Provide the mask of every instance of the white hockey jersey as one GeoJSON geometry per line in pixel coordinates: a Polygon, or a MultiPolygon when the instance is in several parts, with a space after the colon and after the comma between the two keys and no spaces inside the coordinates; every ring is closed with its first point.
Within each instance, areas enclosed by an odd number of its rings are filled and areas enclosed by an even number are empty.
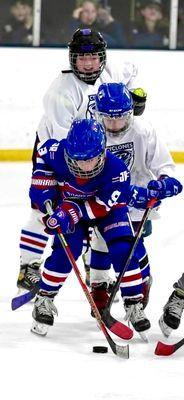
{"type": "Polygon", "coordinates": [[[45,141],[50,138],[54,138],[60,140],[66,137],[71,124],[75,118],[92,118],[94,107],[94,96],[97,92],[99,87],[102,83],[115,82],[123,82],[130,89],[142,86],[141,85],[137,77],[137,69],[135,65],[128,62],[123,62],[119,68],[119,66],[107,63],[102,73],[93,86],[78,79],[71,71],[61,72],[51,85],[44,97],[43,102],[45,113],[39,124],[38,130],[38,134],[40,142],[45,141]]]}
{"type": "MultiPolygon", "coordinates": [[[[126,165],[131,172],[131,184],[146,187],[149,181],[153,179],[157,179],[162,175],[174,176],[175,170],[175,165],[169,152],[166,146],[159,137],[151,123],[145,120],[145,117],[134,117],[134,123],[124,135],[117,137],[111,137],[107,136],[107,148],[119,157],[123,159],[126,165]]],[[[132,221],[139,221],[142,217],[143,211],[132,208],[129,209],[132,221]]],[[[152,212],[151,219],[159,217],[158,211],[154,210],[152,212]]]]}

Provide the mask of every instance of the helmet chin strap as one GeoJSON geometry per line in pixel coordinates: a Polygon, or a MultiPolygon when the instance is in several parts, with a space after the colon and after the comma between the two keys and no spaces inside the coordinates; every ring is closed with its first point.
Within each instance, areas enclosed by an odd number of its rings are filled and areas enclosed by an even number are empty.
{"type": "MultiPolygon", "coordinates": [[[[110,129],[106,129],[106,133],[110,134],[112,136],[119,136],[119,134],[124,133],[124,130],[122,129],[116,130],[110,129]]],[[[126,133],[126,130],[125,131],[126,133]]]]}

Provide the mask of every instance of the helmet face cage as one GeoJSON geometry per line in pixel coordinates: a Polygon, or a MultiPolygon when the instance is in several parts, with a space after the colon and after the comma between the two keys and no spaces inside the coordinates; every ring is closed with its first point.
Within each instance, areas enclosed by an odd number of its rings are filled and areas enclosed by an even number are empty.
{"type": "Polygon", "coordinates": [[[112,114],[110,115],[106,113],[98,112],[96,110],[95,114],[96,120],[104,126],[106,132],[106,136],[107,135],[111,137],[118,137],[125,134],[130,128],[133,122],[133,110],[126,112],[125,113],[113,116],[112,114]],[[114,120],[123,120],[123,126],[118,129],[111,129],[106,126],[104,121],[104,117],[107,120],[111,121],[114,120]]]}
{"type": "Polygon", "coordinates": [[[99,77],[103,70],[105,66],[106,60],[106,49],[107,45],[102,36],[99,32],[88,29],[77,29],[77,31],[75,32],[71,41],[69,44],[69,59],[72,70],[77,77],[81,80],[87,83],[93,82],[99,77]],[[82,56],[87,55],[98,55],[100,63],[98,70],[93,72],[80,72],[76,66],[77,56],[82,56]]]}
{"type": "Polygon", "coordinates": [[[93,178],[96,176],[103,170],[105,161],[105,151],[104,151],[97,156],[97,162],[94,168],[90,171],[84,171],[79,167],[78,162],[79,160],[72,159],[67,153],[65,149],[64,157],[65,155],[65,160],[72,175],[73,175],[78,178],[84,179],[88,179],[93,178]]]}
{"type": "Polygon", "coordinates": [[[69,53],[69,59],[71,67],[75,75],[81,80],[87,83],[96,81],[96,80],[101,74],[105,66],[106,60],[106,51],[104,50],[105,51],[101,51],[93,53],[73,53],[71,50],[69,53]],[[77,56],[81,55],[85,55],[83,54],[90,54],[94,55],[94,54],[99,56],[100,65],[98,70],[93,72],[80,72],[76,65],[77,56]]]}

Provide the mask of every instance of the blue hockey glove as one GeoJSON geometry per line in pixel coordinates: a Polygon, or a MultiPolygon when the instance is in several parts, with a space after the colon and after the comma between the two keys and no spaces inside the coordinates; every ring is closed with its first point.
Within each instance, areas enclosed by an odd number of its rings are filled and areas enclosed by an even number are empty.
{"type": "Polygon", "coordinates": [[[46,232],[50,234],[54,234],[57,233],[57,227],[61,227],[62,233],[73,233],[75,230],[75,224],[77,224],[82,216],[82,214],[80,208],[76,203],[68,201],[64,201],[62,205],[58,206],[51,216],[47,216],[43,217],[43,220],[46,226],[46,232]]]}
{"type": "Polygon", "coordinates": [[[58,193],[56,188],[51,188],[44,190],[43,191],[33,186],[31,186],[29,192],[29,196],[32,202],[35,206],[35,207],[41,211],[41,212],[46,213],[45,202],[48,201],[50,201],[52,205],[53,203],[57,198],[58,193]]]}
{"type": "Polygon", "coordinates": [[[148,184],[148,188],[151,192],[153,191],[156,198],[161,199],[168,198],[166,197],[171,197],[178,194],[182,191],[183,188],[181,183],[176,179],[171,177],[166,177],[162,178],[162,177],[158,180],[151,180],[148,184]]]}
{"type": "MultiPolygon", "coordinates": [[[[130,190],[129,200],[128,204],[130,207],[134,207],[138,209],[146,209],[148,205],[148,201],[153,198],[156,198],[156,192],[154,191],[150,191],[149,189],[140,187],[133,185],[130,190]]],[[[158,201],[154,204],[153,208],[158,207],[161,203],[162,202],[158,201]]]]}

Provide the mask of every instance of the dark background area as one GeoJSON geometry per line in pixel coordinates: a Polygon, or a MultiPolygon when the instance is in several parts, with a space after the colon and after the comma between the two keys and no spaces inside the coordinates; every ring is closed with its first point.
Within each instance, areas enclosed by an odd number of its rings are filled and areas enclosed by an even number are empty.
{"type": "MultiPolygon", "coordinates": [[[[68,25],[74,11],[78,5],[78,0],[69,0],[65,1],[57,0],[42,0],[41,23],[41,41],[40,45],[48,47],[53,46],[66,47],[71,36],[68,32],[68,25]]],[[[132,39],[132,31],[138,29],[134,25],[139,19],[139,7],[146,0],[99,0],[99,2],[104,7],[108,6],[111,10],[111,15],[122,28],[125,34],[126,44],[120,45],[120,48],[139,48],[139,45],[133,44],[132,39]]],[[[1,0],[0,5],[0,45],[21,45],[26,46],[27,41],[20,39],[16,44],[16,41],[13,42],[10,35],[3,36],[3,33],[11,20],[11,6],[14,0],[1,0]]],[[[155,48],[163,48],[168,49],[169,31],[170,5],[170,0],[162,0],[162,7],[164,18],[164,32],[161,33],[166,36],[165,41],[158,46],[158,42],[155,41],[155,48]]],[[[179,0],[179,7],[178,30],[178,48],[184,49],[184,0],[179,0]]],[[[154,42],[152,39],[152,44],[148,45],[144,48],[154,48],[154,42]]],[[[27,0],[28,4],[33,8],[33,0],[27,0]]],[[[29,45],[32,45],[31,38],[30,41],[29,45]]],[[[150,4],[149,0],[146,2],[150,4]]],[[[30,33],[30,27],[29,31],[29,37],[30,33]]]]}

